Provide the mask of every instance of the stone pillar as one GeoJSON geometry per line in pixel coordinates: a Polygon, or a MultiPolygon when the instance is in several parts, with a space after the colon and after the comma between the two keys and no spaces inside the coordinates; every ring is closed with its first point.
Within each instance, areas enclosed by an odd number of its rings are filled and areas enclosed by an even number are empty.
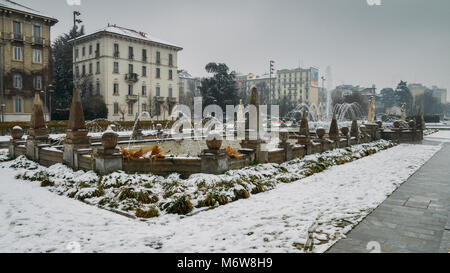
{"type": "Polygon", "coordinates": [[[75,162],[75,155],[78,149],[90,148],[91,144],[90,137],[88,137],[88,132],[86,128],[84,114],[81,101],[80,89],[74,89],[68,125],[66,132],[66,139],[64,145],[63,162],[72,168],[76,166],[75,162]]]}
{"type": "Polygon", "coordinates": [[[18,126],[15,126],[11,131],[11,139],[9,142],[9,157],[13,159],[17,157],[16,154],[16,149],[18,145],[23,143],[23,137],[24,133],[22,128],[18,126]]]}
{"type": "Polygon", "coordinates": [[[250,115],[246,121],[245,130],[246,128],[245,135],[245,139],[241,141],[241,147],[245,149],[253,149],[255,154],[255,158],[259,163],[264,163],[268,161],[268,151],[262,151],[262,146],[264,142],[260,137],[260,127],[261,123],[260,119],[259,102],[259,98],[258,93],[256,88],[252,89],[250,104],[255,106],[257,111],[256,116],[257,114],[256,127],[256,139],[251,139],[250,134],[255,131],[250,129],[250,115]]]}
{"type": "Polygon", "coordinates": [[[201,172],[211,174],[221,174],[229,170],[228,157],[224,149],[221,149],[222,139],[217,136],[210,135],[206,141],[208,149],[203,150],[200,156],[201,160],[201,172]]]}
{"type": "Polygon", "coordinates": [[[284,161],[288,161],[292,159],[293,158],[292,145],[288,143],[289,133],[289,131],[285,128],[284,128],[280,130],[280,139],[279,148],[281,148],[284,150],[285,156],[284,161]]]}
{"type": "Polygon", "coordinates": [[[30,128],[28,132],[29,134],[26,141],[26,153],[27,157],[33,160],[38,160],[39,155],[38,150],[39,145],[48,143],[48,131],[45,122],[42,103],[39,92],[35,92],[33,110],[31,115],[30,128]]]}
{"type": "Polygon", "coordinates": [[[102,147],[98,147],[94,152],[95,170],[99,174],[103,175],[123,169],[123,156],[119,149],[116,148],[118,140],[118,135],[110,127],[102,134],[102,147]]]}
{"type": "Polygon", "coordinates": [[[302,145],[306,145],[310,144],[311,140],[310,137],[309,126],[307,116],[307,112],[306,114],[305,108],[302,108],[302,117],[300,125],[298,141],[297,140],[297,144],[302,145]]]}

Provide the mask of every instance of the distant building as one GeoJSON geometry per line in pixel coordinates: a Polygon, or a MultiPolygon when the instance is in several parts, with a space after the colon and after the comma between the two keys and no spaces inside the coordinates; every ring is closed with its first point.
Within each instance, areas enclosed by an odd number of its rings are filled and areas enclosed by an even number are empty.
{"type": "Polygon", "coordinates": [[[161,40],[146,33],[114,25],[108,25],[107,27],[93,33],[77,38],[74,50],[74,70],[78,78],[91,75],[94,80],[92,92],[96,92],[102,95],[108,108],[108,120],[134,120],[137,114],[144,111],[149,111],[154,119],[168,119],[173,108],[179,102],[179,83],[177,70],[178,66],[178,52],[182,50],[180,46],[161,40]]]}
{"type": "Polygon", "coordinates": [[[277,71],[277,75],[276,86],[274,94],[274,98],[280,100],[286,97],[291,101],[299,104],[304,103],[310,105],[314,104],[318,106],[320,102],[319,97],[319,74],[318,69],[312,67],[307,69],[300,68],[292,69],[285,69],[277,71]]]}
{"type": "Polygon", "coordinates": [[[448,103],[447,90],[448,89],[443,88],[439,88],[436,86],[432,86],[431,90],[432,94],[432,96],[436,98],[440,103],[444,104],[448,103]]]}
{"type": "Polygon", "coordinates": [[[180,97],[188,93],[191,93],[195,96],[200,96],[201,80],[202,79],[198,77],[194,77],[186,71],[184,70],[179,70],[178,73],[179,83],[180,97]]]}
{"type": "Polygon", "coordinates": [[[274,75],[273,74],[271,78],[269,74],[260,75],[262,76],[251,74],[247,75],[247,80],[245,86],[245,91],[248,97],[249,96],[251,95],[251,89],[254,87],[262,87],[266,89],[267,90],[259,90],[259,98],[263,98],[264,95],[262,91],[266,91],[267,93],[266,100],[268,101],[261,101],[262,104],[267,104],[272,103],[268,100],[270,100],[270,96],[269,92],[271,91],[273,95],[274,94],[276,85],[276,76],[274,75]]]}
{"type": "Polygon", "coordinates": [[[418,96],[423,95],[426,93],[424,92],[430,91],[433,97],[435,97],[440,103],[444,104],[448,103],[447,100],[447,89],[443,88],[440,88],[436,86],[432,86],[430,89],[422,84],[418,83],[412,83],[414,84],[409,84],[408,87],[414,99],[415,100],[418,96]]]}
{"type": "Polygon", "coordinates": [[[0,30],[1,38],[0,53],[3,84],[4,100],[0,103],[4,105],[4,121],[29,121],[33,106],[33,100],[35,92],[39,92],[45,90],[47,86],[52,83],[52,65],[50,28],[58,22],[58,20],[26,6],[10,1],[4,0],[0,0],[0,13],[1,17],[0,30]]]}

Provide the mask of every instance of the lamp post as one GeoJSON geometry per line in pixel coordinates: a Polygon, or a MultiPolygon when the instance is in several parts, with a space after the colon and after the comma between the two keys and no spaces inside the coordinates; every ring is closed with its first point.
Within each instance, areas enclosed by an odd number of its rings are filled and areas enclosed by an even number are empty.
{"type": "Polygon", "coordinates": [[[275,62],[272,60],[270,60],[270,65],[269,82],[269,102],[271,105],[272,101],[272,96],[273,98],[272,91],[272,75],[274,72],[274,66],[275,62]]]}
{"type": "MultiPolygon", "coordinates": [[[[78,24],[82,23],[82,20],[77,18],[82,14],[78,11],[74,11],[73,14],[74,33],[75,36],[73,42],[73,51],[76,52],[76,46],[77,32],[77,28],[78,24]]],[[[74,73],[77,71],[73,71],[74,84],[74,88],[78,86],[77,77],[77,73],[74,73]]],[[[74,54],[73,52],[74,58],[74,62],[72,63],[76,64],[78,56],[77,55],[79,54],[74,54]]]]}

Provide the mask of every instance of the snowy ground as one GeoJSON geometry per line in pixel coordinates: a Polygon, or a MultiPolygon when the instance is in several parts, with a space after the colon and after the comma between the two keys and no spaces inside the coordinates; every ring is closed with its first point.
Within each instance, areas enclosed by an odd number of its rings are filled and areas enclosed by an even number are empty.
{"type": "Polygon", "coordinates": [[[0,252],[63,252],[73,250],[80,246],[82,252],[299,252],[306,241],[308,228],[315,223],[317,224],[314,234],[316,245],[314,252],[322,252],[339,239],[377,206],[436,152],[441,146],[411,145],[400,145],[365,158],[332,168],[290,184],[283,184],[271,191],[253,196],[249,199],[241,200],[187,217],[183,217],[167,214],[147,222],[127,218],[48,191],[37,183],[26,182],[15,179],[15,170],[8,168],[0,168],[0,252]]]}
{"type": "Polygon", "coordinates": [[[442,130],[425,137],[423,138],[426,140],[442,142],[450,142],[450,130],[442,130]]]}

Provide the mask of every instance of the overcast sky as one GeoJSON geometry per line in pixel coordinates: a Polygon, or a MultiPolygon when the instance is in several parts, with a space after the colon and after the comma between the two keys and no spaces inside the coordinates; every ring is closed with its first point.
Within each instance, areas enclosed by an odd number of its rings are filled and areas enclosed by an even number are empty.
{"type": "Polygon", "coordinates": [[[267,73],[270,59],[276,60],[276,69],[314,66],[319,67],[321,75],[329,64],[332,68],[334,85],[343,83],[365,86],[376,84],[377,88],[392,87],[402,80],[450,88],[450,0],[381,0],[381,6],[369,6],[366,0],[181,0],[81,0],[81,6],[75,7],[67,4],[74,0],[15,0],[56,17],[60,22],[52,29],[53,38],[69,29],[72,24],[72,11],[76,8],[82,12],[82,17],[88,34],[111,23],[147,32],[164,40],[181,45],[184,49],[179,56],[179,68],[186,70],[195,76],[206,76],[205,66],[209,61],[224,62],[233,70],[243,73],[267,73]]]}

